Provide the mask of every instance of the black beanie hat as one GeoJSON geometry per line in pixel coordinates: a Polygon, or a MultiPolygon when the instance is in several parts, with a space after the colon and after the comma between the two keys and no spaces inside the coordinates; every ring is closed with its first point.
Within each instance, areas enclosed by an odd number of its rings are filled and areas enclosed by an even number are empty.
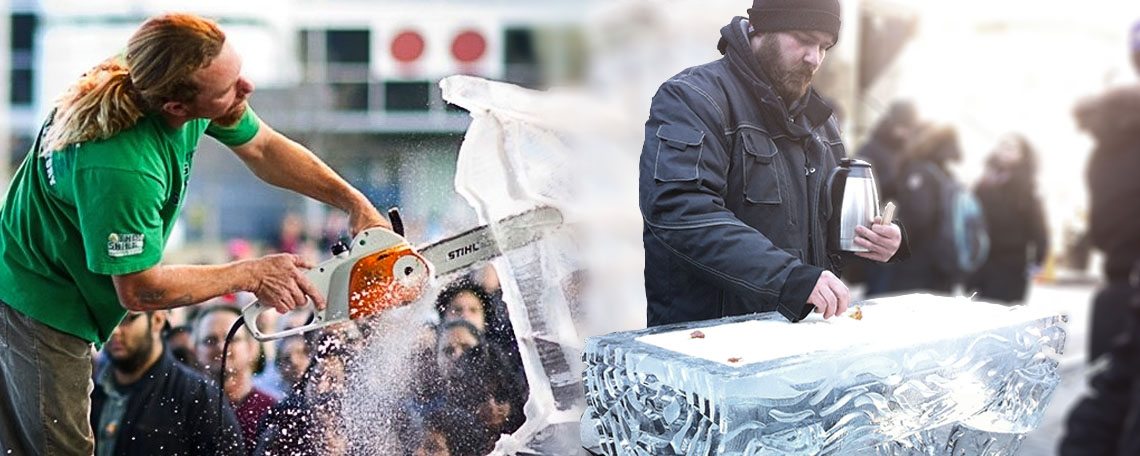
{"type": "Polygon", "coordinates": [[[754,0],[753,7],[747,10],[750,22],[756,32],[770,32],[796,30],[810,30],[826,32],[831,34],[838,40],[841,23],[839,0],[754,0]]]}

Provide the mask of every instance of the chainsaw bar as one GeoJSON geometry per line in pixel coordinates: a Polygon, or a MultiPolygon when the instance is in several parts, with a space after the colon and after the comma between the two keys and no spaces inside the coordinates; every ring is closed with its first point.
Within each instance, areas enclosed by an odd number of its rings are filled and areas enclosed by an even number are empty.
{"type": "Polygon", "coordinates": [[[505,252],[521,247],[539,240],[544,234],[545,229],[560,225],[563,221],[561,213],[557,208],[543,206],[505,218],[492,225],[484,225],[422,247],[417,249],[435,268],[435,276],[444,276],[471,266],[479,262],[489,260],[501,255],[505,252]]]}

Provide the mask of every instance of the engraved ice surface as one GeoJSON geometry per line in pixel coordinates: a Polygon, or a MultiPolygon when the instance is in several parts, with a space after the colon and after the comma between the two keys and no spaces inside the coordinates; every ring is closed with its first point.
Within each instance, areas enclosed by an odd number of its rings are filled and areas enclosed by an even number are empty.
{"type": "Polygon", "coordinates": [[[747,316],[613,334],[589,339],[585,349],[587,405],[583,426],[591,426],[602,436],[602,450],[609,455],[776,455],[1015,454],[1025,433],[1036,428],[1059,380],[1058,361],[1065,342],[1065,316],[1047,307],[1009,307],[927,295],[910,295],[865,302],[860,321],[847,317],[790,324],[777,315],[747,316]],[[693,337],[698,328],[704,337],[693,337]]]}
{"type": "Polygon", "coordinates": [[[608,190],[615,186],[636,186],[636,148],[623,153],[619,143],[602,137],[596,123],[606,121],[597,106],[584,106],[585,98],[533,91],[468,76],[452,76],[441,81],[444,99],[470,111],[472,119],[458,156],[455,189],[472,205],[482,223],[490,223],[495,240],[504,245],[497,221],[539,207],[555,208],[563,215],[563,223],[534,227],[538,241],[509,251],[492,262],[499,275],[510,321],[514,329],[530,392],[524,411],[526,419],[519,430],[498,440],[493,454],[578,454],[583,444],[579,436],[580,418],[585,408],[582,353],[585,336],[644,326],[644,292],[641,285],[640,219],[636,204],[636,187],[616,192],[630,197],[614,197],[608,190]],[[608,188],[590,184],[595,178],[614,184],[608,188]],[[620,299],[621,306],[605,305],[620,299]]]}

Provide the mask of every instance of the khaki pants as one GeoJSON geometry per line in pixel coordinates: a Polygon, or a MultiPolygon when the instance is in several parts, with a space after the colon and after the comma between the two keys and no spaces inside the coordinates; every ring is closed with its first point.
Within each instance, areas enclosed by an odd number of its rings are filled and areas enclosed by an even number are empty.
{"type": "Polygon", "coordinates": [[[18,312],[0,301],[0,455],[91,455],[94,451],[94,440],[90,424],[90,395],[93,388],[92,375],[92,346],[80,338],[57,331],[18,312]]]}

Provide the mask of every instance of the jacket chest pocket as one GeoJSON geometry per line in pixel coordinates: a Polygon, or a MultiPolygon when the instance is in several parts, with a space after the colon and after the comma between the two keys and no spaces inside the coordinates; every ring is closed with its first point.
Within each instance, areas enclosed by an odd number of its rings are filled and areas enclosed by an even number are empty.
{"type": "Polygon", "coordinates": [[[751,204],[779,205],[782,201],[778,167],[777,147],[771,138],[759,132],[745,131],[740,138],[743,143],[743,162],[741,167],[743,171],[745,200],[751,204]]]}
{"type": "Polygon", "coordinates": [[[682,126],[665,124],[660,126],[656,134],[659,141],[654,171],[654,179],[660,182],[692,181],[699,178],[699,167],[703,146],[704,133],[698,130],[682,126]]]}

